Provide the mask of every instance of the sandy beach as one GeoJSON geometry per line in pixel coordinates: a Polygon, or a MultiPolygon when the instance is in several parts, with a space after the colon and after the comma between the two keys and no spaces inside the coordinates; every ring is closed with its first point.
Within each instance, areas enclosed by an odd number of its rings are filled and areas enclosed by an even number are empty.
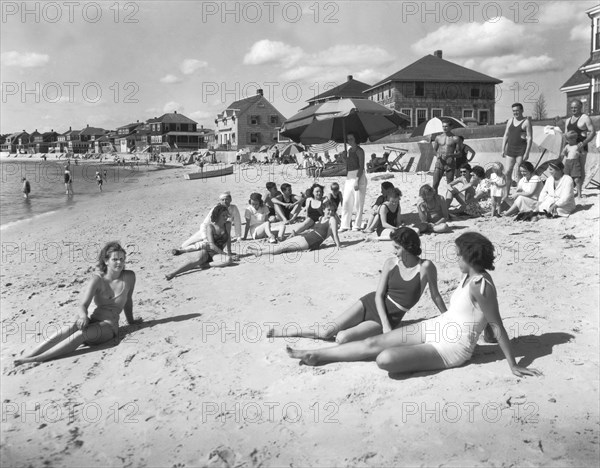
{"type": "MultiPolygon", "coordinates": [[[[485,218],[453,222],[453,233],[422,236],[423,256],[437,265],[440,291],[447,304],[460,279],[453,240],[466,230],[476,230],[492,239],[499,255],[492,275],[499,291],[500,310],[519,363],[542,370],[542,377],[518,378],[512,374],[498,345],[480,342],[470,363],[451,370],[389,376],[372,362],[342,363],[313,368],[300,365],[286,355],[285,346],[319,347],[333,344],[304,339],[270,339],[265,335],[270,325],[327,323],[364,294],[375,290],[383,262],[393,254],[391,242],[364,242],[364,233],[342,233],[343,250],[334,249],[331,239],[317,252],[258,258],[247,256],[249,241],[235,245],[242,260],[233,267],[192,272],[168,282],[163,277],[184,261],[169,252],[194,232],[223,190],[229,190],[242,215],[250,192],[263,192],[266,181],[290,182],[298,194],[313,182],[279,166],[204,181],[184,181],[185,168],[153,173],[141,180],[139,189],[104,194],[48,217],[23,222],[2,231],[2,458],[4,466],[173,467],[428,466],[594,466],[599,457],[598,352],[598,246],[599,208],[598,191],[586,190],[582,205],[570,218],[529,222],[485,218]],[[12,366],[13,359],[64,324],[74,321],[82,289],[92,270],[101,244],[109,240],[120,240],[128,253],[127,266],[138,274],[133,313],[145,319],[142,325],[126,326],[122,315],[118,344],[81,349],[72,356],[39,365],[12,366]]],[[[432,177],[398,172],[391,181],[402,189],[401,211],[414,214],[418,188],[432,177]]],[[[404,319],[409,322],[438,315],[428,291],[404,319]]],[[[379,194],[380,181],[369,181],[367,205],[379,194]]]]}

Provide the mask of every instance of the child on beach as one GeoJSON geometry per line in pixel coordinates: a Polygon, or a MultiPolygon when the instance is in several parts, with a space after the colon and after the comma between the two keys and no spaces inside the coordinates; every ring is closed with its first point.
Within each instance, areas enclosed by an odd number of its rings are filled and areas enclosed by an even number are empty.
{"type": "Polygon", "coordinates": [[[390,236],[396,229],[402,225],[401,218],[400,200],[402,193],[399,188],[390,189],[388,200],[383,203],[378,212],[379,222],[376,230],[379,240],[390,240],[390,236]]]}
{"type": "Polygon", "coordinates": [[[496,161],[492,166],[489,178],[491,203],[491,216],[501,217],[501,207],[504,188],[506,185],[506,177],[502,163],[496,161]]]}
{"type": "Polygon", "coordinates": [[[269,210],[263,203],[262,196],[258,193],[251,193],[249,201],[249,205],[245,211],[245,215],[246,225],[244,234],[241,240],[246,240],[249,232],[253,239],[269,238],[269,242],[276,243],[276,239],[271,230],[269,218],[269,210]]]}
{"type": "Polygon", "coordinates": [[[102,249],[99,255],[96,272],[92,275],[86,286],[86,291],[80,306],[79,317],[72,325],[63,327],[57,332],[23,357],[15,360],[15,365],[34,362],[41,362],[67,355],[77,349],[80,345],[85,344],[92,346],[102,344],[118,336],[119,314],[124,311],[128,324],[136,324],[142,320],[133,318],[133,296],[136,280],[136,276],[133,271],[125,270],[126,251],[116,242],[109,242],[102,249]],[[88,309],[93,299],[97,307],[89,317],[88,309]]]}
{"type": "Polygon", "coordinates": [[[217,205],[211,212],[210,222],[205,231],[200,231],[196,233],[197,239],[190,238],[186,243],[188,243],[187,247],[179,249],[172,249],[173,256],[199,251],[200,253],[197,259],[189,262],[179,268],[172,273],[165,275],[166,280],[170,280],[180,274],[193,269],[202,269],[210,267],[224,267],[232,264],[234,260],[231,250],[231,240],[230,235],[231,225],[228,220],[229,214],[226,205],[217,205]],[[212,261],[217,255],[222,257],[217,261],[212,261]],[[226,249],[227,253],[223,250],[226,249]]]}
{"type": "Polygon", "coordinates": [[[99,171],[96,171],[95,178],[100,192],[102,192],[103,179],[99,171]]]}
{"type": "Polygon", "coordinates": [[[381,194],[377,198],[371,208],[371,213],[370,213],[366,223],[366,226],[363,232],[368,234],[373,232],[377,229],[379,222],[379,210],[382,204],[389,199],[390,194],[395,187],[392,183],[388,181],[384,181],[381,185],[381,194]]]}
{"type": "Polygon", "coordinates": [[[575,182],[577,193],[577,197],[581,200],[582,194],[583,172],[581,161],[581,156],[582,154],[579,148],[577,139],[578,135],[576,132],[571,130],[566,135],[567,144],[562,152],[559,160],[564,163],[564,174],[569,175],[575,182]]]}
{"type": "Polygon", "coordinates": [[[338,207],[342,205],[343,200],[343,196],[340,190],[339,184],[337,182],[333,182],[330,186],[330,192],[327,197],[331,204],[333,216],[337,219],[339,225],[341,221],[337,212],[338,211],[338,207]]]}

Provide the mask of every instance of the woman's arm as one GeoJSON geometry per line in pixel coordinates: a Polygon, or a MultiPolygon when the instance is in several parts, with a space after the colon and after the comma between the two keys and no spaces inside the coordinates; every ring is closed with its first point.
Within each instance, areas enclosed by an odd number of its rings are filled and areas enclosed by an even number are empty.
{"type": "MultiPolygon", "coordinates": [[[[357,174],[357,181],[356,186],[358,186],[358,182],[364,173],[365,165],[365,154],[363,149],[359,146],[357,148],[357,155],[359,164],[359,168],[357,174]]],[[[357,187],[354,188],[357,189],[357,187]]]]}
{"type": "Polygon", "coordinates": [[[398,227],[402,226],[401,212],[401,208],[400,203],[398,205],[396,223],[396,227],[398,227]]]}
{"type": "Polygon", "coordinates": [[[237,206],[233,206],[233,214],[232,214],[234,230],[236,237],[241,237],[241,230],[242,232],[241,225],[241,218],[239,210],[237,206]]]}
{"type": "Polygon", "coordinates": [[[89,324],[88,309],[91,303],[101,280],[101,278],[94,274],[91,278],[87,285],[80,307],[79,316],[76,322],[76,324],[79,330],[82,330],[89,324]]]}
{"type": "Polygon", "coordinates": [[[421,282],[421,293],[423,293],[426,286],[429,285],[431,297],[433,301],[439,309],[441,313],[445,313],[447,310],[445,303],[439,292],[438,288],[437,279],[437,270],[433,262],[426,260],[422,263],[422,267],[425,271],[425,276],[424,281],[421,282]]]}
{"type": "Polygon", "coordinates": [[[513,373],[518,376],[532,375],[542,375],[537,369],[530,369],[523,367],[517,365],[511,349],[510,341],[500,316],[498,303],[495,289],[482,277],[480,281],[472,280],[470,286],[470,293],[481,309],[487,321],[491,326],[502,350],[508,362],[510,368],[513,373]]]}
{"type": "Polygon", "coordinates": [[[232,254],[231,251],[231,223],[227,222],[225,225],[225,231],[227,235],[226,245],[227,253],[227,254],[230,258],[232,254]]]}
{"type": "Polygon", "coordinates": [[[251,218],[247,217],[245,217],[245,226],[244,233],[242,239],[242,240],[246,240],[250,229],[250,226],[251,218]]]}
{"type": "Polygon", "coordinates": [[[429,222],[427,206],[425,201],[424,201],[417,203],[417,210],[419,217],[420,221],[423,223],[427,223],[429,222]]]}
{"type": "MultiPolygon", "coordinates": [[[[214,227],[211,223],[208,227],[207,225],[206,234],[206,239],[210,246],[210,249],[217,253],[219,253],[223,255],[226,255],[224,251],[217,246],[214,240],[214,227]]],[[[228,235],[228,244],[230,247],[230,240],[228,235]]],[[[230,227],[230,223],[226,223],[226,227],[228,224],[230,227]]]]}
{"type": "Polygon", "coordinates": [[[337,220],[335,217],[331,217],[329,221],[329,226],[328,230],[329,234],[333,239],[337,247],[340,248],[342,247],[341,243],[339,239],[338,230],[337,220]]]}
{"type": "Polygon", "coordinates": [[[127,300],[124,307],[124,311],[127,322],[131,325],[143,321],[140,319],[134,319],[133,314],[133,302],[132,298],[136,282],[136,274],[132,271],[127,271],[129,277],[124,280],[128,282],[129,290],[127,300]]]}
{"type": "Polygon", "coordinates": [[[443,218],[437,221],[435,224],[439,224],[443,222],[448,222],[446,221],[450,219],[448,207],[445,201],[441,195],[438,195],[438,203],[440,204],[442,212],[443,218]]]}
{"type": "Polygon", "coordinates": [[[391,332],[391,326],[389,322],[385,305],[385,297],[387,293],[387,289],[388,277],[391,270],[395,265],[396,260],[392,258],[387,260],[384,264],[376,292],[375,293],[375,301],[376,307],[382,326],[383,333],[391,332]]]}
{"type": "Polygon", "coordinates": [[[389,210],[385,204],[384,204],[380,207],[379,212],[379,217],[382,229],[389,229],[394,230],[397,228],[394,226],[390,225],[387,221],[387,215],[389,211],[389,210]]]}
{"type": "Polygon", "coordinates": [[[534,187],[528,190],[527,191],[524,187],[519,194],[525,197],[530,197],[534,195],[537,189],[540,182],[535,183],[535,184],[528,182],[527,181],[528,186],[532,186],[534,187]]]}

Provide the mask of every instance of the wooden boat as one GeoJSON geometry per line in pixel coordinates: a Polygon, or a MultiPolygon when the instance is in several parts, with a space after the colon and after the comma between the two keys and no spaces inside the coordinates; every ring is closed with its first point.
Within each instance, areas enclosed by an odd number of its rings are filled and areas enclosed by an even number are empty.
{"type": "Polygon", "coordinates": [[[228,166],[223,168],[218,169],[192,173],[184,174],[184,178],[188,180],[193,180],[211,178],[230,175],[233,174],[233,166],[228,166]]]}

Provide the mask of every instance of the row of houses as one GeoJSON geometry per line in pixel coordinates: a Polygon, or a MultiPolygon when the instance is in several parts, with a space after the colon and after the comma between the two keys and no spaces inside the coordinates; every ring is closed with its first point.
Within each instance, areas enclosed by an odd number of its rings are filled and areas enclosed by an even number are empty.
{"type": "MultiPolygon", "coordinates": [[[[61,134],[53,131],[42,133],[35,131],[30,134],[25,131],[0,136],[0,150],[12,152],[71,152],[75,153],[116,151],[123,152],[144,151],[148,149],[182,151],[206,148],[225,149],[254,148],[280,141],[279,130],[286,118],[264,96],[262,89],[258,89],[255,95],[234,101],[216,116],[214,130],[198,126],[197,122],[177,112],[169,113],[141,122],[130,123],[111,131],[89,126],[81,130],[69,130],[61,134]]],[[[436,50],[432,55],[428,55],[372,85],[356,80],[350,74],[345,82],[308,100],[305,108],[330,100],[346,98],[366,98],[408,115],[410,119],[409,129],[417,126],[431,118],[447,116],[455,117],[473,125],[495,124],[495,87],[503,81],[443,59],[443,50],[436,50]]],[[[582,99],[585,113],[600,113],[600,5],[585,11],[591,21],[590,57],[561,88],[567,99],[567,115],[569,101],[574,98],[582,99]]]]}
{"type": "Polygon", "coordinates": [[[30,134],[25,130],[0,136],[0,151],[14,153],[62,153],[69,152],[77,154],[86,153],[92,153],[148,151],[158,150],[185,151],[214,147],[214,131],[203,127],[198,128],[197,122],[175,111],[150,119],[145,122],[136,122],[121,126],[114,130],[106,130],[102,128],[86,126],[83,130],[75,130],[71,128],[63,133],[52,131],[41,133],[36,130],[30,134]]]}

